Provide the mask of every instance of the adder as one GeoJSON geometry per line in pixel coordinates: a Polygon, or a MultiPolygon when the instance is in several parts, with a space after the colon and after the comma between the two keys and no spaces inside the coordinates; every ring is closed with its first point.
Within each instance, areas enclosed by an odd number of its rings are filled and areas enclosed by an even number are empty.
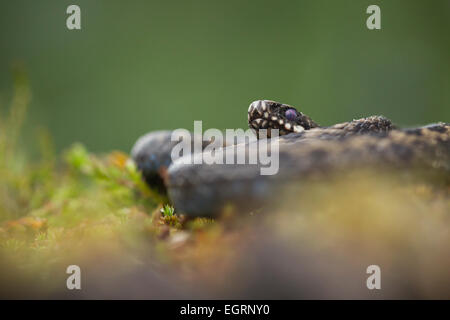
{"type": "MultiPolygon", "coordinates": [[[[231,165],[227,164],[185,164],[179,161],[171,162],[171,150],[177,142],[171,140],[171,131],[157,131],[148,133],[137,140],[131,152],[132,158],[146,181],[149,185],[167,193],[177,211],[192,216],[215,216],[223,212],[224,208],[231,207],[243,212],[249,212],[279,198],[284,186],[305,183],[310,175],[319,174],[325,177],[331,172],[344,172],[349,169],[364,167],[380,169],[408,170],[412,173],[415,169],[436,170],[449,177],[450,169],[450,124],[441,122],[416,128],[400,129],[387,118],[380,116],[373,116],[325,127],[320,126],[309,117],[290,105],[268,100],[259,100],[251,103],[248,112],[248,125],[259,138],[261,129],[267,129],[267,139],[279,139],[279,170],[277,174],[268,176],[260,175],[260,164],[231,165]],[[278,129],[279,136],[271,138],[272,129],[278,129]]],[[[253,152],[257,149],[257,141],[246,142],[246,153],[253,152]]],[[[234,144],[223,148],[235,148],[234,144]]],[[[194,135],[193,140],[202,138],[194,135]]]]}

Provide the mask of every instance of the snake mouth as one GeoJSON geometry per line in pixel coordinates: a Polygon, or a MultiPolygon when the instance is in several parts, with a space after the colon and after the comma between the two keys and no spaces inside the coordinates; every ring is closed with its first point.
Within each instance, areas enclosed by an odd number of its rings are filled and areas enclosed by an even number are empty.
{"type": "Polygon", "coordinates": [[[248,125],[257,135],[259,138],[259,129],[267,129],[267,137],[272,137],[272,129],[276,129],[279,131],[279,135],[284,135],[295,132],[298,133],[306,130],[303,126],[297,123],[298,116],[301,115],[294,107],[269,100],[258,100],[251,103],[248,110],[248,125]]]}

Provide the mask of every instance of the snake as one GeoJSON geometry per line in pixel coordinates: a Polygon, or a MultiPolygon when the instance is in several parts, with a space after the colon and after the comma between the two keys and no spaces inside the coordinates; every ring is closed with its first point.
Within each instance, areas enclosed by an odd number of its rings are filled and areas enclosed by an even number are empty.
{"type": "MultiPolygon", "coordinates": [[[[327,126],[321,126],[305,114],[290,105],[270,100],[258,100],[251,103],[247,112],[248,125],[259,140],[241,142],[247,155],[258,150],[258,141],[262,139],[272,142],[276,139],[279,146],[279,171],[273,175],[260,175],[261,164],[222,164],[188,163],[181,161],[172,161],[171,151],[178,142],[171,139],[172,130],[153,131],[138,138],[131,151],[131,157],[146,183],[151,187],[166,194],[177,211],[190,216],[218,216],[228,208],[232,208],[242,212],[251,212],[280,197],[284,186],[307,183],[309,177],[317,174],[326,177],[329,173],[338,172],[356,168],[376,168],[380,170],[408,171],[413,173],[415,169],[436,171],[448,178],[450,171],[450,123],[440,122],[412,128],[400,128],[383,116],[372,116],[327,126]],[[261,135],[264,129],[265,135],[261,135]]],[[[209,142],[202,141],[202,136],[192,135],[192,143],[200,143],[203,151],[209,142]]],[[[239,146],[235,141],[223,143],[222,151],[239,146]]]]}

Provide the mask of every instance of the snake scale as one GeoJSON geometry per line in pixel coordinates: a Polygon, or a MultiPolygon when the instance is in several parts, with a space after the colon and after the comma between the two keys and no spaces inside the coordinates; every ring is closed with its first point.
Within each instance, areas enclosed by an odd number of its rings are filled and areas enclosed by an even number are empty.
{"type": "MultiPolygon", "coordinates": [[[[279,172],[274,175],[260,175],[260,164],[185,164],[178,161],[172,162],[170,154],[172,149],[177,142],[171,141],[171,131],[159,131],[151,132],[138,139],[131,152],[132,158],[148,184],[167,193],[177,210],[191,216],[212,216],[220,214],[228,204],[243,210],[252,210],[262,206],[269,201],[280,196],[280,188],[291,183],[301,184],[309,176],[315,173],[339,172],[349,168],[367,167],[390,168],[397,170],[420,168],[427,170],[439,170],[448,176],[450,171],[450,124],[441,122],[417,128],[401,129],[396,126],[387,118],[380,116],[373,116],[325,127],[321,127],[309,117],[290,105],[268,100],[259,100],[252,103],[248,110],[248,124],[258,137],[261,129],[267,129],[267,139],[279,139],[279,172]],[[271,129],[279,129],[279,136],[271,138],[271,129]]],[[[257,149],[257,141],[246,142],[245,148],[247,155],[257,149]]],[[[236,148],[232,143],[224,148],[236,148]]],[[[193,140],[202,138],[193,136],[193,140]]],[[[204,148],[207,143],[201,142],[204,148]]]]}

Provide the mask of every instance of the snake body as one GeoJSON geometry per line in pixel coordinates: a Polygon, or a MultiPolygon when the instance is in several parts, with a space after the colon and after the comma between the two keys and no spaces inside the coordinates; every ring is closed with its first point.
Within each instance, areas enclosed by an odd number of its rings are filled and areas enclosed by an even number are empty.
{"type": "MultiPolygon", "coordinates": [[[[298,111],[292,106],[268,100],[259,100],[252,103],[248,110],[248,126],[260,137],[260,129],[266,129],[268,139],[279,139],[279,170],[277,174],[266,176],[260,174],[260,164],[186,164],[179,161],[171,162],[171,150],[178,143],[171,140],[171,131],[160,131],[152,132],[138,139],[132,150],[132,157],[148,184],[161,190],[167,192],[176,209],[188,215],[218,215],[228,204],[243,210],[252,210],[261,206],[274,198],[278,198],[281,188],[292,183],[300,184],[309,176],[316,173],[321,174],[359,167],[391,168],[395,170],[422,168],[441,171],[448,176],[450,172],[450,124],[442,122],[421,127],[406,129],[399,129],[387,118],[380,116],[373,116],[325,127],[321,127],[308,116],[298,111]],[[280,136],[272,137],[272,129],[278,129],[280,136]]],[[[257,141],[245,142],[245,151],[247,155],[258,150],[257,141]]],[[[192,136],[192,144],[198,139],[204,148],[207,144],[201,141],[202,137],[192,136]]],[[[224,153],[229,148],[237,148],[232,144],[223,148],[224,153]]]]}

